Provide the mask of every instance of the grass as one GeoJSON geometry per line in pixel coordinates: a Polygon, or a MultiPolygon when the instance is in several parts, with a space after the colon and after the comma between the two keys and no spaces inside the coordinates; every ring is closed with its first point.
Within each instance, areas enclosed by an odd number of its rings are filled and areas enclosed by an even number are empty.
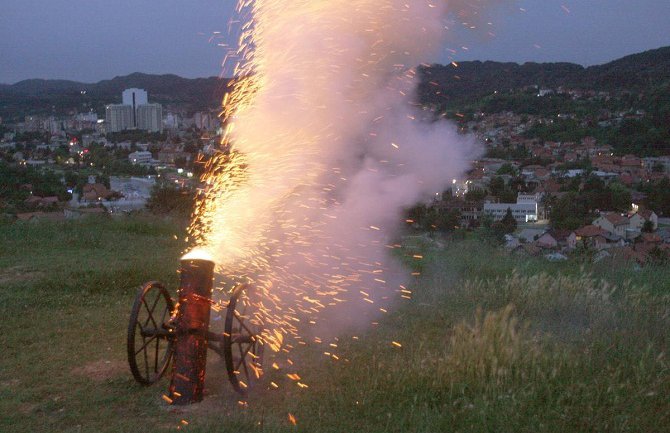
{"type": "Polygon", "coordinates": [[[403,251],[406,263],[422,274],[413,283],[414,296],[357,337],[341,335],[337,350],[339,361],[323,355],[323,347],[309,345],[293,353],[307,389],[296,388],[286,377],[287,370],[269,372],[269,379],[281,385],[278,390],[257,389],[242,405],[225,380],[222,364],[212,353],[208,369],[208,395],[202,404],[179,410],[167,407],[160,397],[167,387],[167,380],[145,389],[135,385],[125,364],[125,329],[137,285],[156,278],[175,288],[177,261],[183,244],[173,238],[182,229],[171,221],[132,219],[0,225],[0,343],[0,432],[142,432],[182,430],[196,432],[225,431],[284,432],[657,432],[670,431],[670,293],[668,268],[648,267],[638,270],[624,263],[591,263],[580,258],[558,263],[514,257],[474,239],[445,242],[442,248],[424,237],[407,239],[403,251]],[[298,420],[295,426],[288,419],[290,413],[298,420]],[[423,261],[411,258],[420,251],[423,261]]]}

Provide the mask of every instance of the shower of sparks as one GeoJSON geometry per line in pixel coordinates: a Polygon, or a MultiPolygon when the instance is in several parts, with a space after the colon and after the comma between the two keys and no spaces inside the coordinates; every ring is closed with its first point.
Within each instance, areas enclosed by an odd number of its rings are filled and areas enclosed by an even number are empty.
{"type": "MultiPolygon", "coordinates": [[[[240,0],[237,14],[248,19],[242,22],[237,52],[230,56],[238,61],[233,82],[223,101],[222,120],[225,129],[218,153],[207,160],[189,232],[189,244],[211,251],[217,264],[218,290],[228,293],[236,283],[250,283],[257,292],[245,301],[255,307],[250,321],[262,329],[259,339],[276,353],[290,353],[292,348],[310,342],[332,346],[332,335],[321,335],[322,331],[337,328],[328,321],[353,322],[366,318],[368,325],[378,314],[387,312],[396,299],[410,299],[411,292],[401,285],[411,272],[399,278],[395,262],[387,257],[401,246],[392,242],[398,226],[406,223],[400,210],[443,190],[452,178],[465,170],[472,151],[447,133],[432,126],[428,133],[418,132],[429,117],[412,101],[417,72],[409,67],[420,64],[441,46],[447,4],[433,0],[402,1],[398,0],[321,1],[305,0],[240,0]],[[395,129],[402,131],[398,137],[388,135],[395,129]],[[363,189],[354,195],[349,191],[363,189]]],[[[296,372],[285,375],[301,388],[308,387],[296,372]]],[[[325,353],[334,361],[340,358],[331,351],[325,353]]]]}

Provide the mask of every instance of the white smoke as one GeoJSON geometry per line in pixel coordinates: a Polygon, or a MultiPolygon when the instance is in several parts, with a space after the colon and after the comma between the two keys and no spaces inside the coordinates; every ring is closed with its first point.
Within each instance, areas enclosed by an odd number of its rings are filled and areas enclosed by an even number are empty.
{"type": "Polygon", "coordinates": [[[227,197],[213,216],[215,226],[209,244],[224,270],[241,269],[273,283],[273,289],[284,302],[283,312],[326,323],[331,331],[337,329],[332,317],[365,317],[367,312],[388,306],[407,272],[399,269],[390,256],[390,245],[403,223],[403,209],[431,199],[463,173],[480,150],[473,139],[459,135],[454,125],[445,121],[436,122],[417,105],[415,67],[423,63],[439,62],[446,33],[444,21],[449,3],[424,0],[257,0],[254,7],[254,71],[258,86],[251,105],[237,110],[231,140],[246,160],[246,182],[227,197]],[[336,306],[347,303],[344,310],[336,306]]]}

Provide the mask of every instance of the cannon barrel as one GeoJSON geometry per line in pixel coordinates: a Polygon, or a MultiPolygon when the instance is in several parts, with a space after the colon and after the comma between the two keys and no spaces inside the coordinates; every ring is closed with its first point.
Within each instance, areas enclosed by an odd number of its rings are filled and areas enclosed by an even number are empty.
{"type": "Polygon", "coordinates": [[[188,254],[181,259],[181,277],[178,292],[178,301],[175,325],[176,340],[174,347],[174,361],[169,389],[169,397],[174,405],[186,405],[202,401],[203,396],[208,344],[209,327],[213,281],[214,261],[209,258],[198,257],[188,254]]]}

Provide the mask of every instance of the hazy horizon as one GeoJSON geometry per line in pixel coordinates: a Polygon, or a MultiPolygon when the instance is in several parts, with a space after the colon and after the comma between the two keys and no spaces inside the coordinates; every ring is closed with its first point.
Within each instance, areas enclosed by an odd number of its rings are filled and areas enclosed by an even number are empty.
{"type": "MultiPolygon", "coordinates": [[[[0,69],[0,83],[12,84],[28,79],[55,79],[92,83],[139,71],[150,74],[173,74],[187,78],[230,76],[232,61],[224,65],[223,60],[234,48],[237,38],[235,34],[234,0],[194,0],[188,3],[177,0],[165,0],[160,3],[119,0],[113,4],[99,0],[52,0],[47,3],[37,0],[6,0],[0,20],[0,57],[4,60],[0,69]]],[[[482,11],[478,16],[468,18],[452,16],[445,22],[451,34],[438,61],[444,63],[473,60],[524,63],[570,62],[586,66],[605,63],[632,54],[670,45],[670,32],[667,28],[670,4],[667,0],[647,0],[640,2],[621,0],[592,0],[588,2],[573,0],[545,0],[539,4],[531,0],[513,0],[482,11]],[[470,18],[479,24],[477,30],[470,30],[470,18]]]]}
{"type": "MultiPolygon", "coordinates": [[[[135,71],[124,74],[101,78],[95,81],[82,81],[73,79],[54,77],[55,78],[36,77],[26,78],[12,83],[0,82],[1,85],[14,85],[24,81],[37,80],[66,81],[87,84],[96,84],[103,81],[108,81],[120,77],[126,77],[133,74],[156,75],[172,75],[187,79],[207,79],[216,77],[223,78],[231,78],[219,75],[199,76],[187,76],[170,72],[156,72],[135,71]]],[[[462,62],[478,61],[483,63],[484,62],[515,63],[521,65],[528,63],[538,63],[542,64],[561,63],[570,63],[579,65],[585,67],[596,66],[606,64],[628,56],[637,54],[648,51],[669,47],[670,45],[661,46],[627,54],[599,63],[587,65],[574,62],[558,61],[541,61],[539,62],[530,60],[521,62],[517,61],[512,61],[485,59],[462,60],[462,62]]],[[[447,64],[447,61],[442,64],[447,64]]]]}

